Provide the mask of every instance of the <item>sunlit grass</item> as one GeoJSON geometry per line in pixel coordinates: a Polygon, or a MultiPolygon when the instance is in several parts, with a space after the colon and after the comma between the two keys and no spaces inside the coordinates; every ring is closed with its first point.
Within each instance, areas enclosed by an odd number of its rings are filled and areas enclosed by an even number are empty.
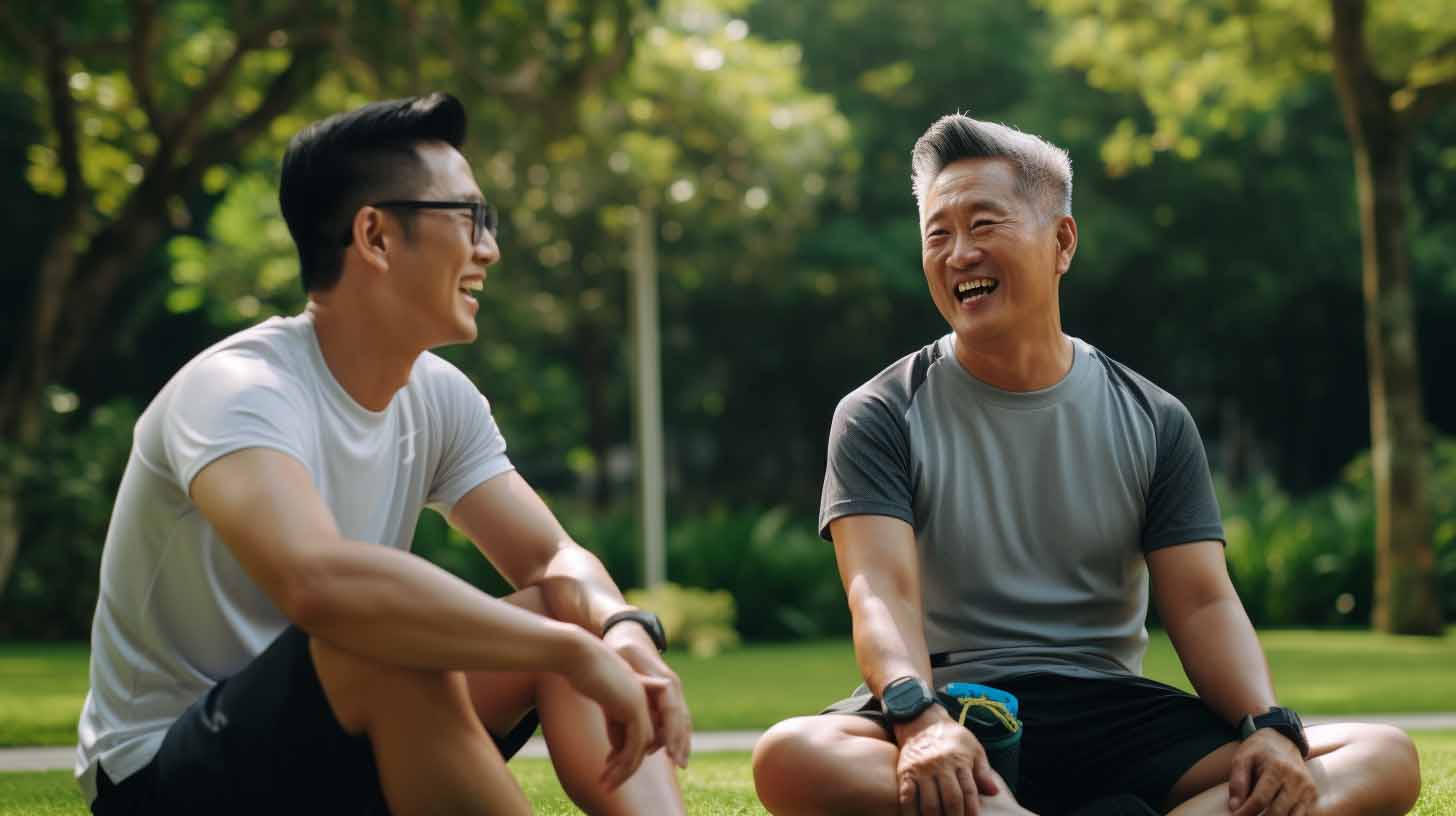
{"type": "MultiPolygon", "coordinates": [[[[753,791],[749,759],[746,753],[697,755],[681,777],[688,813],[706,816],[722,816],[763,813],[753,791]]],[[[0,774],[0,816],[85,816],[86,812],[69,771],[56,772],[0,774]]],[[[1448,816],[1456,811],[1456,731],[1414,733],[1421,758],[1423,782],[1421,798],[1412,812],[1415,816],[1448,816]]],[[[548,760],[517,759],[510,765],[537,813],[549,816],[580,813],[561,790],[548,760]]]]}
{"type": "MultiPolygon", "coordinates": [[[[1282,702],[1308,715],[1456,711],[1456,629],[1443,638],[1397,637],[1358,631],[1287,630],[1260,633],[1282,702]]],[[[858,672],[848,639],[795,644],[752,645],[707,659],[674,652],[669,658],[683,680],[697,730],[761,729],[785,717],[813,712],[849,693],[858,682],[858,672]]],[[[69,745],[75,741],[75,725],[87,686],[86,647],[80,644],[0,645],[0,745],[69,745]]],[[[1144,668],[1149,677],[1190,689],[1168,639],[1156,631],[1152,636],[1144,668]]]]}

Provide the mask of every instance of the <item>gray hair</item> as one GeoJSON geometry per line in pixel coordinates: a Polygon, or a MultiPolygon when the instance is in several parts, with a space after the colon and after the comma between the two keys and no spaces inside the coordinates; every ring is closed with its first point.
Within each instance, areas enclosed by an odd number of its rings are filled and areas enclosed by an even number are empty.
{"type": "Polygon", "coordinates": [[[1002,124],[980,121],[957,112],[941,117],[917,140],[912,152],[912,187],[918,208],[922,208],[930,185],[946,166],[961,159],[999,158],[1008,160],[1016,170],[1017,180],[1016,192],[1040,208],[1047,217],[1071,215],[1072,171],[1070,159],[1066,151],[1038,137],[1002,124]]]}

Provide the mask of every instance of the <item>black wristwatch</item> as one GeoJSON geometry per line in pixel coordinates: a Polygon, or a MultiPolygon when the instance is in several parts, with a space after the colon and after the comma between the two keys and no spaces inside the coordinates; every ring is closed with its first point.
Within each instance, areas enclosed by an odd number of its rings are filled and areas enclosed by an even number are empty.
{"type": "Polygon", "coordinates": [[[928,685],[917,676],[908,675],[893,680],[885,686],[881,696],[883,710],[892,723],[898,724],[913,720],[936,702],[936,698],[928,685]]]}
{"type": "Polygon", "coordinates": [[[608,631],[617,624],[626,621],[630,621],[640,624],[646,631],[659,652],[665,652],[667,645],[667,640],[664,628],[658,616],[653,613],[639,609],[627,609],[611,615],[603,625],[602,634],[604,638],[608,631]]]}
{"type": "Polygon", "coordinates": [[[1240,721],[1240,739],[1246,739],[1256,731],[1263,728],[1271,728],[1292,741],[1299,749],[1303,757],[1308,758],[1309,748],[1301,719],[1293,709],[1272,706],[1266,713],[1255,716],[1247,715],[1240,721]]]}

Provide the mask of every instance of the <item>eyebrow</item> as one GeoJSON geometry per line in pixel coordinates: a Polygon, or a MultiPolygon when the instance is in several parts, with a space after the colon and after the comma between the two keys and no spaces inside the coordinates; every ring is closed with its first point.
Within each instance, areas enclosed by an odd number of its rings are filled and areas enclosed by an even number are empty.
{"type": "Polygon", "coordinates": [[[944,202],[928,214],[925,220],[925,226],[927,227],[947,216],[948,212],[954,209],[965,209],[973,213],[982,211],[1001,216],[1006,215],[1011,211],[999,203],[991,199],[973,199],[963,204],[956,201],[953,195],[949,201],[944,202]]]}

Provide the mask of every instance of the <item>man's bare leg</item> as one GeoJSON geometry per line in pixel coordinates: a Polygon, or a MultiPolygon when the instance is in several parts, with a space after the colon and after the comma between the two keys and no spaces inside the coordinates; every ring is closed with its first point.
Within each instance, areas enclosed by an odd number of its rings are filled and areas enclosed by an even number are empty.
{"type": "MultiPolygon", "coordinates": [[[[753,771],[757,793],[764,806],[776,816],[796,816],[812,814],[899,814],[897,777],[898,746],[888,740],[882,727],[866,718],[850,715],[824,715],[787,719],[768,730],[754,748],[753,771]]],[[[1030,813],[1019,806],[1004,784],[997,796],[981,796],[981,813],[993,816],[1030,813]]]]}
{"type": "MultiPolygon", "coordinates": [[[[1385,725],[1333,724],[1309,727],[1306,732],[1311,751],[1308,763],[1320,795],[1310,816],[1332,816],[1348,814],[1405,814],[1413,806],[1420,792],[1419,764],[1414,745],[1403,731],[1385,725]]],[[[1228,815],[1228,782],[1236,745],[1230,744],[1204,758],[1181,778],[1170,795],[1169,806],[1178,804],[1170,813],[1179,816],[1228,815]]]]}
{"type": "MultiPolygon", "coordinates": [[[[610,748],[605,721],[599,705],[577,693],[561,675],[550,673],[477,672],[469,675],[472,700],[479,717],[493,734],[506,734],[533,705],[537,708],[553,765],[565,792],[587,813],[609,816],[652,813],[669,815],[685,813],[675,771],[665,751],[660,750],[644,758],[636,773],[614,791],[608,791],[599,783],[610,748]]],[[[537,592],[528,588],[504,599],[531,611],[544,614],[544,607],[537,592]]]]}
{"type": "Polygon", "coordinates": [[[458,672],[418,671],[361,658],[311,637],[310,650],[321,685],[340,725],[349,733],[369,736],[386,801],[395,816],[422,814],[530,814],[531,808],[473,709],[465,674],[458,672]]]}

